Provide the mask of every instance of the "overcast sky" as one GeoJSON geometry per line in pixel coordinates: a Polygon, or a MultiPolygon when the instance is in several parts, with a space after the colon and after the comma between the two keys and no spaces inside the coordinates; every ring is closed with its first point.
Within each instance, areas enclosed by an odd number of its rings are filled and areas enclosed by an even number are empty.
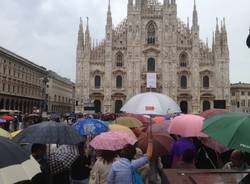
{"type": "MultiPolygon", "coordinates": [[[[83,17],[84,25],[86,25],[86,21],[85,17],[88,16],[90,20],[90,29],[92,38],[102,40],[104,36],[107,6],[108,0],[0,0],[0,46],[12,51],[38,64],[55,71],[65,77],[75,80],[75,55],[76,51],[77,35],[79,24],[79,17],[83,17]]],[[[250,0],[196,0],[199,19],[201,38],[205,41],[207,37],[211,46],[212,33],[215,29],[216,17],[220,19],[226,18],[230,53],[230,76],[231,82],[250,82],[250,49],[247,48],[245,43],[250,25],[250,0]]],[[[127,7],[127,0],[111,0],[111,7],[114,26],[126,17],[127,7]]],[[[178,11],[178,15],[185,23],[189,15],[191,21],[193,6],[193,0],[177,0],[178,11]]]]}

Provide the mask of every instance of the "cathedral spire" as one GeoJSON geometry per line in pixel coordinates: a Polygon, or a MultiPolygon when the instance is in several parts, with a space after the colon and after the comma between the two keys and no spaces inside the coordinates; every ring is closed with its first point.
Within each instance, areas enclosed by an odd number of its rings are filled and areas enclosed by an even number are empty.
{"type": "Polygon", "coordinates": [[[83,26],[82,19],[80,16],[80,21],[78,35],[78,47],[80,47],[85,48],[83,47],[84,45],[84,39],[83,26]]]}
{"type": "Polygon", "coordinates": [[[112,18],[111,11],[110,0],[108,0],[108,5],[107,18],[107,25],[111,25],[112,27],[112,18]]]}
{"type": "Polygon", "coordinates": [[[112,18],[111,11],[110,0],[108,2],[107,20],[106,25],[106,39],[111,40],[112,32],[112,18]]]}
{"type": "Polygon", "coordinates": [[[194,0],[194,4],[193,15],[193,26],[199,27],[198,26],[198,15],[196,7],[196,0],[194,0]]]}
{"type": "Polygon", "coordinates": [[[218,17],[216,19],[216,32],[219,32],[219,28],[218,17]]]}
{"type": "Polygon", "coordinates": [[[85,46],[89,48],[90,48],[91,44],[91,41],[89,27],[89,18],[87,17],[86,16],[87,22],[85,33],[85,46]]]}

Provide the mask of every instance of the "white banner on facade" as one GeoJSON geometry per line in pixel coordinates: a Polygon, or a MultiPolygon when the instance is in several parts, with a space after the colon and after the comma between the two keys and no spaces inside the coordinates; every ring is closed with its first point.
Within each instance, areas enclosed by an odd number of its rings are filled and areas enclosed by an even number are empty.
{"type": "Polygon", "coordinates": [[[147,88],[157,88],[157,86],[156,73],[147,73],[147,88]]]}

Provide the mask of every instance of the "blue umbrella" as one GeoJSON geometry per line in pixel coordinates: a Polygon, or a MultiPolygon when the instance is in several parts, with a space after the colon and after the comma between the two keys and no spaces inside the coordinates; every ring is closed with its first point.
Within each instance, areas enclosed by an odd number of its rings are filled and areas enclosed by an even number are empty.
{"type": "Polygon", "coordinates": [[[108,125],[104,122],[98,119],[83,119],[81,120],[80,120],[76,123],[73,126],[78,130],[80,134],[85,136],[86,135],[97,135],[103,132],[105,132],[109,130],[108,125]]]}

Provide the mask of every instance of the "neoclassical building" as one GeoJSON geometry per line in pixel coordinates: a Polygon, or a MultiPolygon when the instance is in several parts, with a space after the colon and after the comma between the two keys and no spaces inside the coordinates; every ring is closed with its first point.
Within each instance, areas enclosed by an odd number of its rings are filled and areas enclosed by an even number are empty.
{"type": "Polygon", "coordinates": [[[241,82],[237,83],[231,84],[231,110],[234,111],[246,112],[250,113],[250,84],[248,83],[242,83],[241,82]]]}
{"type": "Polygon", "coordinates": [[[45,84],[45,80],[47,75],[46,68],[42,67],[4,48],[0,47],[0,110],[18,110],[24,113],[31,113],[35,109],[41,112],[44,107],[45,103],[45,84]]]}
{"type": "Polygon", "coordinates": [[[118,26],[114,27],[112,23],[112,17],[109,2],[106,23],[106,35],[103,41],[96,43],[92,41],[88,21],[84,31],[82,20],[80,20],[77,49],[76,66],[76,111],[83,111],[86,103],[93,102],[95,106],[96,112],[118,112],[120,108],[128,99],[137,94],[142,92],[149,91],[146,86],[147,73],[156,73],[157,85],[156,89],[151,90],[165,94],[173,98],[180,105],[183,113],[196,113],[213,107],[230,108],[229,53],[225,20],[219,25],[218,18],[213,36],[212,48],[209,48],[208,43],[201,40],[200,35],[196,4],[194,4],[192,24],[188,21],[185,23],[177,17],[177,5],[175,0],[164,0],[163,4],[155,0],[128,0],[127,9],[127,16],[118,26]]]}
{"type": "Polygon", "coordinates": [[[74,110],[74,83],[69,80],[71,79],[68,79],[57,74],[56,72],[49,70],[48,73],[48,80],[46,92],[47,98],[47,107],[48,112],[61,112],[59,113],[73,112],[74,110]]]}

